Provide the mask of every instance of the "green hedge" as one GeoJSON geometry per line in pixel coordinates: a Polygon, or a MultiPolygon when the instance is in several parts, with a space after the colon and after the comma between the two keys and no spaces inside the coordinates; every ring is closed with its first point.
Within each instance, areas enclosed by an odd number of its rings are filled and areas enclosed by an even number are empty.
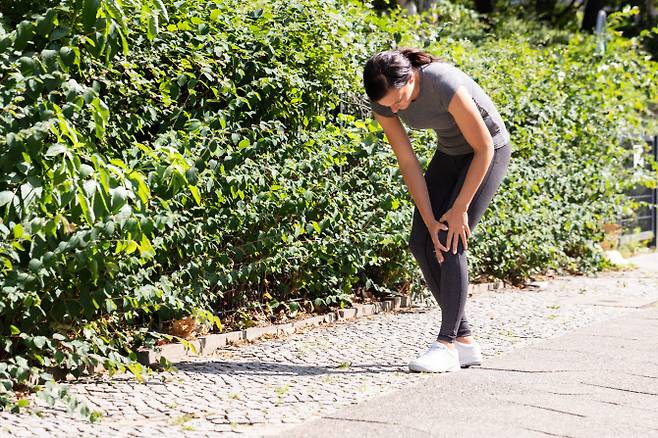
{"type": "MultiPolygon", "coordinates": [[[[136,347],[153,345],[167,320],[191,314],[216,328],[237,309],[258,308],[269,314],[347,304],[355,292],[422,291],[422,279],[406,246],[413,207],[392,152],[368,114],[360,83],[361,67],[370,54],[394,45],[417,45],[456,62],[490,92],[512,132],[514,151],[510,173],[494,203],[478,227],[471,251],[472,278],[498,277],[517,283],[547,269],[573,272],[599,270],[604,263],[595,244],[602,239],[600,225],[629,210],[621,192],[638,178],[655,183],[655,175],[629,173],[622,165],[628,155],[618,139],[656,128],[647,121],[649,103],[656,100],[656,64],[647,60],[634,41],[614,37],[605,56],[592,56],[595,42],[589,37],[535,29],[525,32],[522,22],[499,20],[493,30],[482,27],[473,11],[444,2],[419,18],[396,12],[382,16],[357,1],[324,0],[243,2],[71,0],[0,30],[0,236],[1,283],[0,325],[0,405],[12,406],[15,390],[46,388],[40,394],[51,402],[61,396],[84,415],[92,415],[53,383],[49,372],[62,368],[77,376],[100,361],[111,372],[128,369],[139,376],[145,371],[134,360],[136,347]],[[522,30],[502,40],[512,27],[522,30]]],[[[411,133],[423,166],[432,158],[434,141],[428,133],[411,133]]]]}

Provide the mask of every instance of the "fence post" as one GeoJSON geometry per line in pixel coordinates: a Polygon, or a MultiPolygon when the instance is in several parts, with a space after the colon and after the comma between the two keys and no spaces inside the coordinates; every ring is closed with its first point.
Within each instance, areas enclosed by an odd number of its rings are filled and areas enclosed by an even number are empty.
{"type": "MultiPolygon", "coordinates": [[[[649,246],[656,248],[656,233],[658,230],[658,225],[656,219],[656,215],[658,208],[658,187],[654,187],[651,191],[651,230],[653,233],[653,238],[649,244],[649,246]]],[[[651,146],[651,155],[656,163],[658,163],[658,135],[653,135],[653,143],[651,146]]]]}
{"type": "Polygon", "coordinates": [[[603,55],[606,49],[607,41],[607,16],[605,10],[602,9],[598,11],[594,34],[596,35],[596,47],[595,52],[600,55],[603,55]]]}

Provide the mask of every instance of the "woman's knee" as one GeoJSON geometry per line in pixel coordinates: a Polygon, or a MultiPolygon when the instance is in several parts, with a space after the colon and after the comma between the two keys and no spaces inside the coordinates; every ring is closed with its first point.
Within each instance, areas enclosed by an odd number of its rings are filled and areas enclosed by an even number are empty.
{"type": "MultiPolygon", "coordinates": [[[[453,254],[454,248],[451,241],[451,243],[449,251],[442,251],[444,258],[447,256],[462,256],[464,253],[464,249],[462,240],[460,236],[458,236],[457,241],[457,249],[456,254],[453,254]]],[[[447,231],[441,229],[438,236],[441,244],[447,247],[447,231]]]]}
{"type": "Polygon", "coordinates": [[[408,241],[408,247],[413,256],[417,259],[421,258],[425,256],[427,241],[427,237],[419,235],[421,233],[412,233],[408,241]]]}

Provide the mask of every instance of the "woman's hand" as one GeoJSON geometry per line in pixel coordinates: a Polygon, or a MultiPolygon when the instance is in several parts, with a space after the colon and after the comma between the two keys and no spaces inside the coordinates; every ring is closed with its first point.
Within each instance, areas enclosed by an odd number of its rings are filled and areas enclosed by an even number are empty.
{"type": "Polygon", "coordinates": [[[434,244],[435,250],[435,254],[439,263],[443,263],[444,259],[441,251],[447,251],[448,249],[442,244],[440,242],[438,238],[438,234],[440,230],[448,230],[448,226],[440,222],[435,220],[429,225],[428,229],[429,233],[432,238],[434,244]]]}
{"type": "Polygon", "coordinates": [[[457,253],[459,238],[461,237],[465,251],[467,248],[467,239],[471,234],[470,228],[468,224],[468,215],[466,209],[453,205],[439,220],[439,222],[448,222],[448,229],[447,238],[445,246],[448,252],[452,247],[453,254],[457,253]]]}

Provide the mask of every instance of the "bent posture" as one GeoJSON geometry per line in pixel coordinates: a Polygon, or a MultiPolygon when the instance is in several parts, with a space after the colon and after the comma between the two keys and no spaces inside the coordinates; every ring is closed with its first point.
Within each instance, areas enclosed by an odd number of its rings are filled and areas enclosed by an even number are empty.
{"type": "Polygon", "coordinates": [[[480,364],[482,360],[479,346],[474,340],[464,311],[468,287],[468,269],[466,253],[469,238],[498,188],[507,170],[511,154],[510,137],[501,117],[491,99],[475,81],[458,68],[418,49],[409,48],[381,52],[371,57],[366,63],[363,76],[364,84],[375,118],[381,126],[396,155],[403,178],[415,203],[409,246],[428,286],[441,308],[442,320],[437,339],[424,354],[408,363],[411,371],[443,372],[480,364]],[[437,149],[424,175],[401,121],[413,129],[434,129],[437,135],[437,149]]]}

